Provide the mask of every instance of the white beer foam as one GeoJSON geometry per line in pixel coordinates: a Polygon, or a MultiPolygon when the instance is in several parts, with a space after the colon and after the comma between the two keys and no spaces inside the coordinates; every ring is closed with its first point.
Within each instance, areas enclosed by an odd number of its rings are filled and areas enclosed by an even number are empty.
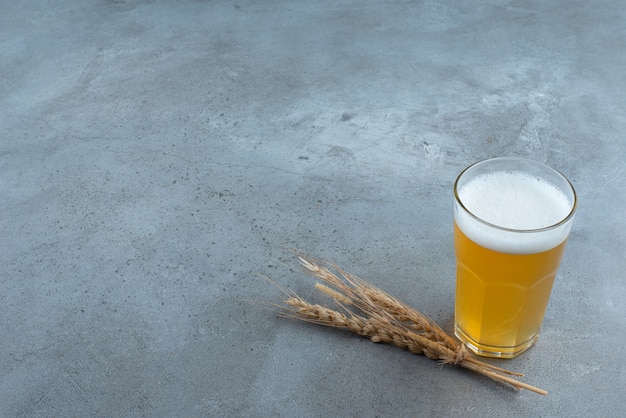
{"type": "Polygon", "coordinates": [[[510,253],[533,253],[546,251],[558,245],[566,239],[571,228],[571,222],[552,229],[535,231],[543,228],[547,228],[559,223],[568,216],[572,209],[572,202],[564,193],[548,181],[535,176],[520,172],[495,172],[478,176],[467,183],[457,192],[464,207],[476,217],[488,223],[506,229],[497,229],[477,220],[459,207],[455,211],[455,219],[459,228],[471,239],[482,246],[498,251],[510,253]],[[524,231],[517,232],[509,230],[524,231]]]}

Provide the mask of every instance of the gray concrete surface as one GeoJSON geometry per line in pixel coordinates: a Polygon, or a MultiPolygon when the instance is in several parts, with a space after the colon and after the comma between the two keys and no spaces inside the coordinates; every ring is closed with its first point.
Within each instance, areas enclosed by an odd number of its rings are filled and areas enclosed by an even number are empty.
{"type": "Polygon", "coordinates": [[[617,417],[626,415],[625,197],[626,79],[626,9],[622,1],[302,1],[30,0],[0,4],[0,417],[316,416],[468,416],[617,417]],[[454,260],[452,244],[452,183],[459,170],[481,158],[506,155],[529,157],[555,166],[570,178],[579,192],[580,210],[552,296],[538,345],[517,359],[493,363],[527,374],[524,381],[550,391],[547,397],[511,390],[481,377],[354,336],[277,317],[267,306],[249,301],[280,301],[282,294],[255,274],[267,276],[308,297],[312,281],[298,269],[288,246],[331,261],[397,295],[451,330],[454,302],[454,260]]]}

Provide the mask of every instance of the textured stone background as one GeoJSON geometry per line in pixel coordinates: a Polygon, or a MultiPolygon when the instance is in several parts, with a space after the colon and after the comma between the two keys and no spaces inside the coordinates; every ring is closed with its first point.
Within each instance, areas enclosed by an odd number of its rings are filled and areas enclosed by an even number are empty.
{"type": "Polygon", "coordinates": [[[621,1],[289,1],[95,0],[0,2],[0,416],[625,416],[626,369],[623,361],[626,339],[625,174],[626,100],[626,10],[621,1]],[[254,274],[263,274],[308,297],[311,284],[285,246],[333,261],[423,310],[450,331],[453,319],[455,266],[452,244],[452,184],[459,171],[476,160],[502,155],[527,157],[547,163],[564,172],[578,189],[580,208],[537,346],[517,359],[495,363],[526,374],[525,381],[550,391],[548,398],[508,389],[481,377],[346,334],[278,318],[269,307],[249,301],[279,301],[282,293],[254,274]]]}

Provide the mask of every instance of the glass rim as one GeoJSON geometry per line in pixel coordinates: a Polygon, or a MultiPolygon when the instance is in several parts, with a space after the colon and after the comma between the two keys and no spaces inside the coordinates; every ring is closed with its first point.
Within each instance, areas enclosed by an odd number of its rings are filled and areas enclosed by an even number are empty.
{"type": "Polygon", "coordinates": [[[572,184],[566,176],[556,169],[543,163],[531,159],[520,157],[496,157],[478,161],[468,166],[459,173],[454,183],[454,192],[455,200],[468,215],[473,219],[489,227],[502,231],[516,233],[538,233],[556,229],[570,221],[573,217],[576,211],[578,203],[578,199],[576,191],[572,184]],[[571,190],[573,197],[572,207],[567,215],[563,219],[556,223],[545,227],[532,229],[518,229],[503,227],[489,222],[482,219],[470,211],[463,203],[458,193],[458,183],[462,176],[469,170],[479,165],[493,161],[505,161],[503,160],[516,161],[524,161],[532,163],[542,167],[554,173],[565,181],[571,190]]]}

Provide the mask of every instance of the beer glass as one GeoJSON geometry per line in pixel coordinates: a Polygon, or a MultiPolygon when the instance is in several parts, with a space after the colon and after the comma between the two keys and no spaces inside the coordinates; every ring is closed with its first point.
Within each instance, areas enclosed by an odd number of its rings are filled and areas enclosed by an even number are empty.
{"type": "Polygon", "coordinates": [[[505,157],[482,161],[470,166],[460,173],[454,185],[454,242],[457,267],[454,333],[467,347],[478,355],[506,358],[514,357],[531,347],[537,340],[553,284],[572,224],[577,205],[576,193],[570,182],[559,172],[541,163],[526,159],[505,157]]]}

